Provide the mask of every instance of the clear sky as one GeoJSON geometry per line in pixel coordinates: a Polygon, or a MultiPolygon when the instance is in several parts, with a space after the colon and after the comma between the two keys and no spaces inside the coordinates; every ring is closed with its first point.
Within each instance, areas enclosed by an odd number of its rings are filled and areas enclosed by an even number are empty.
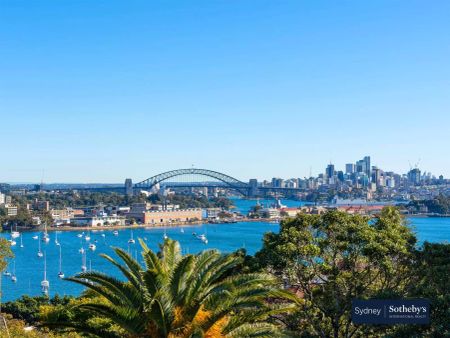
{"type": "Polygon", "coordinates": [[[339,168],[370,154],[374,165],[403,173],[420,158],[421,169],[450,177],[450,1],[275,1],[230,1],[44,0],[0,0],[0,134],[1,138],[0,181],[40,181],[44,171],[44,182],[122,182],[127,176],[137,181],[168,170],[194,166],[221,171],[239,178],[301,177],[322,172],[330,160],[339,168]]]}

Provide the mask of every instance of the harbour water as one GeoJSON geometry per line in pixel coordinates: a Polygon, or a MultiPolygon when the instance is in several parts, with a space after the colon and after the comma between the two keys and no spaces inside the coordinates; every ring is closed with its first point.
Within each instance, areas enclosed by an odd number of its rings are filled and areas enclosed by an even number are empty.
{"type": "MultiPolygon", "coordinates": [[[[86,251],[86,265],[94,270],[100,271],[119,276],[115,268],[98,254],[102,253],[113,255],[112,247],[121,247],[140,259],[140,247],[137,240],[135,244],[128,244],[132,231],[134,239],[140,238],[144,240],[150,248],[157,250],[159,244],[163,242],[164,232],[169,237],[180,242],[183,253],[194,253],[207,249],[217,249],[223,252],[231,252],[244,247],[250,255],[261,249],[263,234],[270,231],[278,231],[280,225],[268,222],[240,222],[228,224],[208,224],[192,226],[168,228],[128,229],[119,230],[119,234],[115,236],[111,230],[90,232],[90,241],[78,237],[79,231],[50,232],[50,241],[46,244],[41,241],[41,246],[47,262],[47,278],[50,283],[50,295],[77,295],[82,291],[82,287],[74,283],[58,279],[59,267],[59,248],[61,247],[62,257],[62,269],[66,277],[81,273],[82,257],[78,250],[83,246],[86,251]],[[206,234],[208,239],[208,245],[193,236],[194,232],[198,234],[206,234]],[[93,251],[88,249],[89,243],[95,243],[97,249],[93,251]],[[56,235],[61,246],[57,246],[55,242],[56,235]]],[[[2,275],[2,301],[16,299],[23,294],[34,295],[41,294],[40,282],[44,279],[44,257],[37,256],[39,240],[32,238],[38,233],[28,232],[23,234],[23,248],[20,247],[20,238],[16,239],[17,245],[13,246],[17,282],[13,282],[10,277],[2,275]]],[[[409,218],[409,224],[416,231],[419,241],[439,242],[450,241],[450,218],[409,218]]],[[[239,210],[246,212],[247,207],[254,205],[255,201],[241,201],[234,202],[239,210]]],[[[295,206],[302,202],[289,201],[281,201],[285,205],[295,206]]],[[[13,272],[13,259],[8,267],[8,272],[13,272]]],[[[0,236],[9,237],[8,233],[4,233],[0,236]]]]}

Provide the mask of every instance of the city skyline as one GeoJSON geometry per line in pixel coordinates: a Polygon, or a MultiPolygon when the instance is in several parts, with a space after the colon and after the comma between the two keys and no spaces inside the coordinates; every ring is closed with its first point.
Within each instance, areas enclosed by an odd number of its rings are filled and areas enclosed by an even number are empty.
{"type": "Polygon", "coordinates": [[[0,61],[0,115],[4,145],[0,182],[122,182],[127,176],[137,180],[168,170],[192,167],[214,169],[238,178],[303,177],[322,173],[330,161],[339,168],[370,153],[373,165],[400,173],[406,173],[421,158],[420,170],[450,177],[450,165],[448,132],[450,103],[450,69],[449,2],[437,1],[431,5],[418,1],[373,3],[353,1],[344,4],[288,1],[282,3],[261,1],[231,2],[126,2],[116,1],[87,3],[67,1],[58,4],[47,0],[36,2],[4,1],[0,13],[0,35],[2,54],[0,61]]]}
{"type": "MultiPolygon", "coordinates": [[[[340,173],[345,174],[359,173],[360,174],[365,173],[370,180],[375,168],[383,173],[390,173],[402,176],[407,177],[410,172],[419,169],[419,175],[431,177],[437,179],[441,176],[446,179],[447,177],[441,174],[434,173],[420,168],[420,160],[413,164],[409,163],[409,169],[404,172],[397,172],[388,168],[381,167],[373,163],[370,155],[367,155],[359,160],[347,161],[342,167],[338,166],[331,162],[327,163],[323,170],[315,173],[311,172],[307,175],[303,176],[297,175],[287,176],[283,176],[275,174],[265,177],[261,177],[255,176],[246,178],[242,178],[235,176],[235,178],[245,182],[252,179],[257,179],[260,183],[278,178],[283,179],[298,179],[321,178],[319,177],[328,178],[336,176],[340,173]]],[[[0,181],[0,183],[17,184],[52,184],[56,183],[69,184],[75,183],[112,184],[122,184],[121,180],[108,182],[104,181],[44,181],[44,172],[40,181],[0,181]]],[[[211,170],[211,168],[201,168],[191,165],[193,166],[182,168],[175,168],[164,170],[164,172],[177,169],[204,169],[211,170]]],[[[134,184],[149,177],[143,178],[134,178],[134,184]]],[[[154,173],[151,175],[161,174],[162,173],[154,173]]],[[[216,170],[219,172],[222,170],[218,169],[216,170]]],[[[223,173],[227,175],[229,173],[223,173]]]]}

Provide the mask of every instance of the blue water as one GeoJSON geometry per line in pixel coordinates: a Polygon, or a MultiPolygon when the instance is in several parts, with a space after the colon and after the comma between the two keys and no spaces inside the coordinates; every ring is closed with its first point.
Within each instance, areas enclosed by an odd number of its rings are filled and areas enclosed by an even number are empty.
{"type": "MultiPolygon", "coordinates": [[[[278,224],[263,222],[242,222],[231,224],[212,224],[183,227],[184,233],[178,228],[167,228],[167,236],[180,242],[183,253],[195,253],[205,249],[216,248],[223,252],[231,252],[244,247],[250,255],[261,249],[263,233],[280,230],[278,224]],[[192,232],[201,233],[207,233],[209,243],[205,245],[193,236],[192,232]]],[[[38,246],[38,241],[31,238],[38,233],[23,233],[23,240],[24,248],[20,248],[20,238],[16,239],[17,245],[12,248],[15,255],[17,283],[13,283],[9,277],[2,276],[3,301],[18,298],[23,294],[36,295],[41,294],[40,283],[43,278],[44,264],[44,259],[37,256],[38,246]]],[[[87,250],[87,267],[91,261],[92,269],[118,276],[117,271],[104,259],[98,256],[102,253],[113,255],[112,246],[121,247],[140,259],[139,244],[129,245],[128,240],[132,234],[130,229],[119,230],[119,236],[114,236],[110,230],[91,232],[91,243],[97,240],[95,252],[87,250]],[[105,233],[105,237],[100,236],[105,233]]],[[[78,295],[82,290],[82,286],[58,279],[59,265],[59,247],[55,245],[56,232],[50,232],[51,241],[47,244],[41,244],[42,250],[46,254],[47,268],[47,278],[50,282],[50,295],[59,294],[78,295]]],[[[82,245],[87,249],[89,243],[77,237],[80,231],[65,231],[56,233],[61,244],[63,261],[62,269],[66,276],[71,276],[81,271],[82,256],[78,251],[82,245]]],[[[450,241],[450,218],[410,218],[410,225],[416,231],[419,241],[439,242],[450,241]]],[[[158,244],[163,241],[164,228],[160,228],[132,229],[134,238],[146,238],[146,242],[151,249],[158,250],[158,244]]],[[[245,213],[256,201],[239,200],[234,203],[245,213]]],[[[294,206],[302,202],[289,201],[282,201],[283,204],[294,206]]],[[[12,272],[13,268],[12,260],[7,269],[12,272]]],[[[2,236],[10,237],[3,232],[2,236]]]]}
{"type": "MultiPolygon", "coordinates": [[[[233,211],[238,211],[244,215],[247,215],[251,208],[256,205],[258,201],[262,207],[269,207],[277,201],[274,199],[243,199],[236,197],[230,198],[233,202],[235,207],[233,211]]],[[[307,204],[306,202],[302,201],[289,200],[281,199],[280,201],[282,205],[289,207],[298,207],[307,204]]]]}
{"type": "Polygon", "coordinates": [[[408,219],[409,225],[416,234],[419,243],[423,243],[424,241],[440,243],[445,242],[447,243],[450,242],[450,218],[438,218],[440,217],[432,218],[428,218],[412,217],[408,219]]]}

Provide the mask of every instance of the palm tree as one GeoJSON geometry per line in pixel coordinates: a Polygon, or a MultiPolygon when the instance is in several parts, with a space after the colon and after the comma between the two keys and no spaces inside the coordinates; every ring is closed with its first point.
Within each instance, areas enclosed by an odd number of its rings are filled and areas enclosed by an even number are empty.
{"type": "Polygon", "coordinates": [[[268,322],[268,318],[276,318],[276,315],[293,309],[284,301],[292,297],[290,293],[280,290],[274,277],[264,273],[238,274],[236,269],[242,262],[242,258],[235,254],[224,255],[215,250],[210,250],[194,255],[190,254],[182,256],[179,242],[167,239],[158,254],[149,249],[143,241],[139,241],[143,249],[142,256],[145,262],[145,269],[125,251],[119,248],[113,249],[124,264],[120,263],[111,257],[103,254],[102,256],[114,265],[125,276],[125,282],[96,271],[81,273],[74,277],[67,279],[87,287],[90,292],[102,298],[102,302],[88,300],[75,306],[81,320],[74,318],[63,320],[57,316],[48,317],[44,325],[74,330],[102,337],[167,337],[171,338],[206,337],[274,337],[279,333],[277,326],[268,322]],[[117,332],[91,325],[85,319],[91,317],[106,318],[118,328],[117,332]],[[269,297],[272,301],[266,302],[269,297]]]}

